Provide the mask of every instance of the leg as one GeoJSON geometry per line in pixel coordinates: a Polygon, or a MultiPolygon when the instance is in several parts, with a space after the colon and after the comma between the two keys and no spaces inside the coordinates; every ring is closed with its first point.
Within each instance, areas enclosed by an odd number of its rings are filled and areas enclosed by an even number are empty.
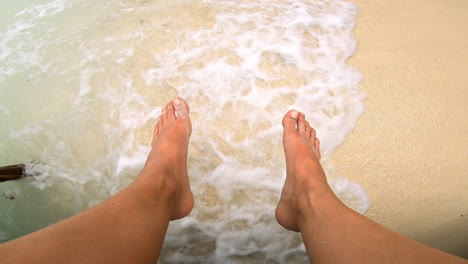
{"type": "Polygon", "coordinates": [[[170,220],[181,218],[187,215],[193,207],[193,197],[190,189],[186,166],[188,142],[191,131],[191,125],[188,113],[188,105],[181,98],[176,98],[167,105],[155,128],[153,137],[152,150],[142,171],[131,185],[116,195],[104,202],[77,215],[51,226],[20,238],[0,245],[0,254],[3,263],[156,263],[163,241],[170,220]]]}
{"type": "Polygon", "coordinates": [[[284,132],[283,141],[287,166],[287,176],[276,212],[276,218],[279,224],[287,229],[301,232],[310,261],[320,263],[467,263],[465,260],[445,253],[399,235],[375,223],[345,206],[334,194],[327,183],[325,174],[320,164],[319,142],[316,138],[315,130],[304,120],[304,115],[293,110],[287,113],[283,120],[284,132]]]}

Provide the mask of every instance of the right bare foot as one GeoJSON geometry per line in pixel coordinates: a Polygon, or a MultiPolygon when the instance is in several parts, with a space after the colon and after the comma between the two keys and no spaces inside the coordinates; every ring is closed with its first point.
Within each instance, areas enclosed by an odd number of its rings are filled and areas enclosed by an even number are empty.
{"type": "Polygon", "coordinates": [[[283,142],[285,153],[287,174],[286,179],[276,211],[276,218],[279,224],[285,228],[294,231],[299,231],[299,218],[303,216],[310,217],[314,217],[315,212],[314,208],[318,200],[323,200],[323,198],[331,198],[335,201],[335,197],[327,182],[325,174],[320,163],[320,152],[319,148],[320,144],[315,131],[305,119],[305,115],[292,109],[284,117],[282,122],[284,127],[283,142]]]}
{"type": "Polygon", "coordinates": [[[171,221],[182,218],[189,214],[193,207],[194,201],[190,186],[187,170],[187,160],[189,139],[191,132],[191,122],[189,116],[189,107],[185,101],[181,98],[177,97],[167,104],[154,129],[152,145],[152,149],[149,155],[145,165],[139,176],[135,181],[136,185],[142,186],[149,197],[158,198],[157,194],[163,192],[170,195],[171,207],[171,221]]]}

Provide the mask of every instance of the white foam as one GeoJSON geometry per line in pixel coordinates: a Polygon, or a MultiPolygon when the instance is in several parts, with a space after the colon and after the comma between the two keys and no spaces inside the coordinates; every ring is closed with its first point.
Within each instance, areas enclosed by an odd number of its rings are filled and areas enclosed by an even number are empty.
{"type": "MultiPolygon", "coordinates": [[[[48,4],[30,8],[20,13],[17,22],[0,35],[0,89],[12,89],[11,83],[24,81],[25,76],[32,79],[31,89],[40,89],[39,98],[47,102],[53,114],[39,114],[10,132],[11,146],[27,146],[27,150],[18,154],[17,158],[33,160],[27,163],[28,172],[37,176],[24,181],[25,185],[51,190],[77,211],[96,204],[128,185],[138,173],[150,150],[151,133],[162,106],[176,95],[184,97],[191,106],[193,132],[189,149],[189,174],[197,205],[189,217],[170,225],[160,262],[190,262],[219,263],[270,259],[281,263],[305,258],[305,249],[298,235],[284,230],[275,222],[273,213],[285,178],[284,158],[281,143],[281,117],[292,107],[304,112],[317,131],[324,157],[323,163],[333,189],[348,205],[361,212],[367,209],[370,201],[361,187],[340,177],[330,162],[333,150],[340,145],[351,131],[364,108],[362,103],[364,96],[358,89],[360,74],[344,62],[353,53],[356,45],[351,33],[357,9],[352,3],[339,0],[322,1],[282,0],[218,1],[117,1],[97,3],[84,0],[70,2],[55,0],[48,4]],[[47,99],[57,91],[70,103],[55,104],[47,99]],[[63,18],[74,12],[93,13],[85,20],[63,18]],[[94,6],[92,12],[85,6],[94,6]]],[[[22,111],[8,105],[7,112],[22,111]]]]}
{"type": "Polygon", "coordinates": [[[4,106],[0,105],[0,114],[4,116],[11,116],[11,111],[7,108],[4,106]]]}

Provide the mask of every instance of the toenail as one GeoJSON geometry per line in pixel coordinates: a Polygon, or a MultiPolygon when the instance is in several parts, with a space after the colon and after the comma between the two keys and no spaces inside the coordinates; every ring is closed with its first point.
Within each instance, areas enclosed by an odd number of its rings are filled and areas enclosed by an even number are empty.
{"type": "Polygon", "coordinates": [[[292,118],[297,119],[298,117],[298,112],[294,110],[294,111],[291,112],[290,115],[292,118]]]}
{"type": "Polygon", "coordinates": [[[181,100],[178,98],[176,98],[172,101],[175,103],[173,104],[177,106],[181,104],[181,100]]]}

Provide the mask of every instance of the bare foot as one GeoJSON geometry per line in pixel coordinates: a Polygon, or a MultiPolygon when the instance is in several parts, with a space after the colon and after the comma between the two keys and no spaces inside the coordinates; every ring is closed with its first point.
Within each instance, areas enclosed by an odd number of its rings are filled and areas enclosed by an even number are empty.
{"type": "Polygon", "coordinates": [[[309,217],[314,217],[315,212],[314,207],[319,199],[325,197],[329,198],[334,196],[328,184],[323,170],[320,163],[320,144],[315,131],[305,119],[305,115],[292,109],[284,117],[282,122],[284,127],[283,142],[285,153],[287,174],[280,200],[276,209],[276,218],[279,224],[285,228],[294,231],[299,231],[299,218],[304,216],[309,217]]]}
{"type": "Polygon", "coordinates": [[[136,182],[146,190],[148,191],[150,196],[157,197],[157,192],[163,192],[171,197],[172,205],[172,211],[171,220],[179,219],[184,217],[190,213],[194,205],[194,201],[190,186],[187,170],[187,160],[189,139],[191,132],[191,122],[189,116],[189,108],[186,102],[181,98],[177,97],[167,104],[159,118],[158,122],[154,129],[153,135],[152,148],[145,165],[136,182]]]}

